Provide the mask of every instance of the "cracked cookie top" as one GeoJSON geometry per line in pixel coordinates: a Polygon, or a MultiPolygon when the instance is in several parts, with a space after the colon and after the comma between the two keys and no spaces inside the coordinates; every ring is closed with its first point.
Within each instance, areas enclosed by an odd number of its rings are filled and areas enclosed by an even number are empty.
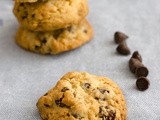
{"type": "Polygon", "coordinates": [[[45,95],[40,98],[37,104],[42,119],[47,120],[126,120],[126,115],[127,111],[126,109],[126,105],[123,94],[122,93],[118,86],[111,80],[107,78],[98,76],[91,75],[87,73],[83,72],[70,72],[63,76],[58,82],[54,88],[48,91],[45,95]]]}

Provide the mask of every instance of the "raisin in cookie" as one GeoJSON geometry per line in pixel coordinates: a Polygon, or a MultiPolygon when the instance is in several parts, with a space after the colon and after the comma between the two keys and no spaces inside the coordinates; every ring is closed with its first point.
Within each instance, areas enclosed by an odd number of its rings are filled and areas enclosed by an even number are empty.
{"type": "Polygon", "coordinates": [[[126,120],[127,109],[125,100],[121,90],[120,89],[111,79],[99,76],[91,75],[87,73],[83,72],[70,72],[63,76],[58,82],[54,88],[50,90],[43,96],[38,100],[37,105],[38,108],[41,116],[43,120],[126,120]]]}
{"type": "Polygon", "coordinates": [[[56,54],[74,49],[81,46],[82,45],[89,41],[90,41],[93,36],[93,30],[91,26],[87,20],[85,20],[78,25],[73,25],[69,27],[63,29],[59,29],[54,31],[46,32],[37,32],[28,30],[21,27],[19,29],[16,35],[16,41],[21,47],[31,51],[43,54],[56,54]]]}
{"type": "Polygon", "coordinates": [[[14,10],[13,11],[18,20],[21,24],[24,27],[31,30],[38,31],[49,31],[67,27],[73,25],[73,24],[77,24],[82,20],[83,20],[88,13],[88,5],[87,0],[44,0],[46,1],[41,0],[40,1],[31,3],[23,3],[15,2],[14,10]]]}

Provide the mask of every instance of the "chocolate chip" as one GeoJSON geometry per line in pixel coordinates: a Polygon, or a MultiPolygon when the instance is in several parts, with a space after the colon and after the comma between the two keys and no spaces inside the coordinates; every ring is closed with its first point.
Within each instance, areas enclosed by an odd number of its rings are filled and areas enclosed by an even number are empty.
{"type": "Polygon", "coordinates": [[[70,90],[66,87],[65,87],[60,91],[62,92],[66,92],[64,91],[70,90]]]}
{"type": "Polygon", "coordinates": [[[50,107],[50,105],[46,104],[43,105],[46,107],[50,107]]]}
{"type": "Polygon", "coordinates": [[[137,66],[135,73],[137,77],[143,77],[141,76],[146,77],[147,77],[149,72],[147,66],[146,68],[143,64],[139,64],[141,65],[137,66]]]}
{"type": "Polygon", "coordinates": [[[35,48],[37,50],[41,48],[41,46],[36,45],[35,48]]]}
{"type": "Polygon", "coordinates": [[[88,89],[92,86],[88,83],[85,83],[84,86],[88,89]]]}
{"type": "Polygon", "coordinates": [[[138,59],[132,58],[129,60],[129,67],[131,72],[134,73],[135,73],[136,67],[136,65],[135,64],[140,61],[136,60],[138,59]]]}
{"type": "Polygon", "coordinates": [[[137,79],[136,84],[137,88],[141,91],[143,91],[149,88],[150,83],[148,79],[145,77],[141,77],[137,79]]]}
{"type": "Polygon", "coordinates": [[[61,102],[61,98],[60,100],[55,100],[56,105],[59,106],[60,106],[61,102]]]}
{"type": "Polygon", "coordinates": [[[117,48],[117,52],[123,55],[129,55],[130,54],[130,50],[126,43],[124,42],[122,43],[120,43],[117,48]]]}
{"type": "Polygon", "coordinates": [[[109,114],[108,118],[109,116],[109,120],[115,120],[116,115],[114,111],[112,111],[112,110],[108,112],[108,116],[109,114]]]}
{"type": "Polygon", "coordinates": [[[64,30],[65,29],[57,29],[59,30],[55,30],[53,33],[53,36],[56,40],[64,30]]]}
{"type": "Polygon", "coordinates": [[[32,18],[35,18],[35,14],[32,14],[32,18]]]}
{"type": "Polygon", "coordinates": [[[43,38],[41,41],[41,43],[45,44],[47,42],[46,38],[43,38]]]}
{"type": "Polygon", "coordinates": [[[19,6],[23,6],[24,4],[25,3],[20,3],[19,6]]]}
{"type": "Polygon", "coordinates": [[[96,97],[93,99],[99,100],[101,98],[96,97]]]}
{"type": "Polygon", "coordinates": [[[81,119],[80,120],[84,117],[82,117],[78,114],[77,113],[73,113],[72,116],[77,119],[81,119]]]}
{"type": "Polygon", "coordinates": [[[67,104],[62,103],[62,100],[64,96],[58,100],[55,100],[56,105],[60,107],[64,107],[69,108],[71,107],[66,105],[67,104]]]}
{"type": "Polygon", "coordinates": [[[99,91],[103,94],[107,91],[103,89],[99,89],[99,91]]]}
{"type": "Polygon", "coordinates": [[[142,62],[142,58],[138,51],[136,51],[132,54],[132,58],[134,58],[140,61],[141,62],[142,62]]]}
{"type": "Polygon", "coordinates": [[[67,116],[70,117],[70,115],[71,114],[67,113],[67,116]]]}
{"type": "Polygon", "coordinates": [[[99,108],[99,112],[100,114],[103,110],[103,106],[100,106],[99,108]]]}
{"type": "Polygon", "coordinates": [[[22,16],[22,20],[27,18],[27,16],[22,16]]]}
{"type": "Polygon", "coordinates": [[[64,107],[69,108],[71,106],[68,106],[65,104],[61,102],[63,101],[59,100],[55,100],[56,105],[60,107],[64,107]]]}
{"type": "Polygon", "coordinates": [[[119,32],[117,31],[114,36],[114,39],[117,44],[124,42],[127,38],[129,38],[127,35],[121,32],[119,32]]]}
{"type": "Polygon", "coordinates": [[[129,67],[131,71],[131,72],[135,73],[137,77],[141,77],[144,76],[144,77],[148,76],[149,73],[148,68],[143,65],[138,59],[132,58],[129,60],[129,67]]]}

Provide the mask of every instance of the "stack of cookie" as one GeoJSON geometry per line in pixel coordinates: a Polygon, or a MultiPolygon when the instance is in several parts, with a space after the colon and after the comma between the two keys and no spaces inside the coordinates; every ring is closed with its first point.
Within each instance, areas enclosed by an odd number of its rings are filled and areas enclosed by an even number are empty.
{"type": "Polygon", "coordinates": [[[88,13],[88,5],[87,0],[15,0],[15,4],[14,9],[13,11],[18,20],[20,24],[20,27],[16,35],[16,41],[22,48],[35,52],[43,54],[56,54],[71,50],[79,47],[85,43],[89,41],[90,41],[93,36],[93,30],[91,26],[87,20],[85,18],[88,13]]]}

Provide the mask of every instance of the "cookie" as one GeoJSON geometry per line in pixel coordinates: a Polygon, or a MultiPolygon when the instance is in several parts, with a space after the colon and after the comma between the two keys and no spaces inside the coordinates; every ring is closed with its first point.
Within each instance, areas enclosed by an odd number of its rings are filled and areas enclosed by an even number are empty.
{"type": "Polygon", "coordinates": [[[92,75],[89,74],[84,72],[70,72],[63,76],[58,82],[54,88],[50,90],[38,100],[37,105],[38,109],[43,120],[126,120],[127,111],[126,104],[124,97],[121,90],[120,89],[111,79],[104,77],[92,75]]]}
{"type": "Polygon", "coordinates": [[[73,25],[69,27],[63,29],[59,29],[54,31],[46,32],[37,32],[28,30],[21,27],[19,29],[16,35],[16,41],[18,44],[20,46],[25,49],[38,53],[45,54],[56,54],[74,49],[81,46],[82,45],[89,41],[90,41],[93,36],[93,30],[91,26],[87,20],[85,20],[78,25],[73,25]]]}
{"type": "Polygon", "coordinates": [[[50,31],[63,28],[70,26],[74,24],[78,24],[79,22],[83,20],[88,13],[88,5],[87,0],[48,0],[42,1],[44,0],[39,0],[38,2],[28,3],[23,3],[15,2],[15,5],[13,11],[18,20],[22,26],[30,30],[37,31],[50,31]]]}

